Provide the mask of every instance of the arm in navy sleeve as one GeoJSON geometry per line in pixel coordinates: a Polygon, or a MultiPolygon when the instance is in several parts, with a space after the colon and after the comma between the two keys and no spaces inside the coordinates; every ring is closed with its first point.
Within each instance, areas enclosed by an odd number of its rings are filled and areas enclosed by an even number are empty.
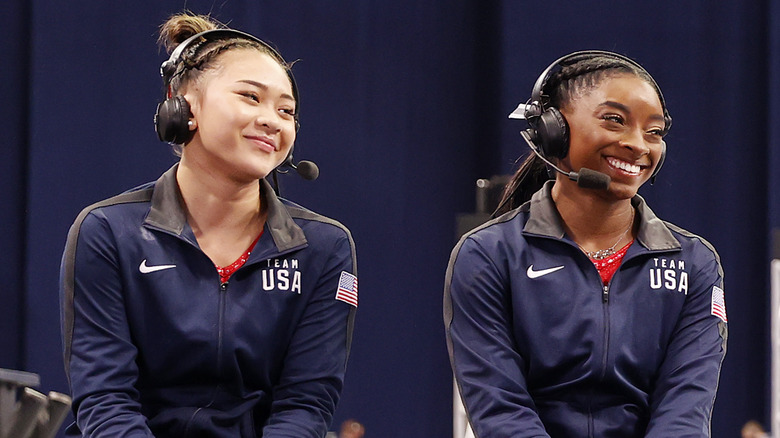
{"type": "Polygon", "coordinates": [[[347,233],[336,242],[317,284],[303,292],[313,294],[298,325],[285,357],[282,374],[275,388],[270,417],[263,431],[263,437],[318,438],[325,435],[330,424],[342,389],[351,340],[356,307],[334,298],[342,271],[356,275],[354,247],[347,233]]]}
{"type": "Polygon", "coordinates": [[[691,275],[691,288],[686,297],[683,309],[671,338],[651,396],[651,419],[646,433],[646,437],[709,437],[711,415],[718,384],[721,365],[726,352],[727,324],[711,313],[712,297],[714,286],[723,290],[723,276],[717,256],[713,251],[713,256],[706,265],[691,275]]]}
{"type": "Polygon", "coordinates": [[[107,224],[97,211],[78,218],[71,229],[63,258],[60,284],[66,371],[73,396],[73,412],[78,426],[85,437],[153,437],[141,412],[138,393],[135,387],[138,371],[135,361],[137,350],[131,340],[125,310],[115,242],[107,224]]]}
{"type": "Polygon", "coordinates": [[[444,318],[448,347],[453,370],[469,420],[477,438],[510,437],[548,437],[528,390],[525,375],[526,361],[516,349],[511,324],[511,308],[508,279],[473,238],[467,238],[453,251],[445,280],[444,305],[444,318]]]}

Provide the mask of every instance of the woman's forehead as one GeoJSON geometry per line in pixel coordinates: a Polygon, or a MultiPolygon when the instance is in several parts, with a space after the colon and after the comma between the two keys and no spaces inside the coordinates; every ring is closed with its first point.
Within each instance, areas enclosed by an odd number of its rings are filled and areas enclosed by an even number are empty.
{"type": "Polygon", "coordinates": [[[236,80],[250,80],[264,83],[270,81],[282,85],[286,88],[292,89],[292,85],[286,70],[275,58],[263,51],[249,48],[250,49],[238,49],[229,51],[222,54],[215,61],[213,72],[214,75],[236,80]]]}

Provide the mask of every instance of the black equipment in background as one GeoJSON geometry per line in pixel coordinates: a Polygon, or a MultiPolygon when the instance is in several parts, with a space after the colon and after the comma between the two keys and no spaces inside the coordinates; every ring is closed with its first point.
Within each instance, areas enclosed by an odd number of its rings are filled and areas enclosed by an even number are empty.
{"type": "Polygon", "coordinates": [[[456,241],[467,232],[486,222],[491,218],[491,214],[497,207],[501,199],[505,187],[512,177],[508,175],[498,175],[487,179],[479,179],[476,181],[475,194],[475,212],[471,213],[461,213],[456,215],[456,241]]]}
{"type": "Polygon", "coordinates": [[[40,377],[36,374],[15,370],[0,369],[0,438],[54,438],[67,415],[71,404],[71,398],[64,394],[53,392],[45,395],[31,388],[40,384],[40,377]]]}

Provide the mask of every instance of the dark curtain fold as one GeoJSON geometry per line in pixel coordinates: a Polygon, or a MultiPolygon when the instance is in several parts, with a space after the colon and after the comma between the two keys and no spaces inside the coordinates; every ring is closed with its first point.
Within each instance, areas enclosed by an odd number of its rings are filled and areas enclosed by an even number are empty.
{"type": "Polygon", "coordinates": [[[762,122],[767,126],[768,138],[767,144],[770,158],[766,167],[769,177],[766,191],[770,209],[770,224],[773,229],[780,231],[780,79],[780,29],[780,2],[770,2],[769,12],[767,15],[769,40],[767,50],[768,67],[767,82],[769,105],[766,116],[759,118],[757,122],[762,122]]]}
{"type": "Polygon", "coordinates": [[[9,0],[3,3],[0,15],[0,51],[5,57],[4,65],[0,72],[0,119],[4,137],[0,149],[0,184],[3,188],[2,207],[0,211],[0,229],[2,233],[0,249],[0,278],[4,279],[4,286],[0,288],[0,355],[0,368],[24,368],[25,334],[25,323],[23,312],[26,294],[23,286],[25,267],[28,176],[27,171],[29,100],[29,5],[25,0],[9,0]]]}

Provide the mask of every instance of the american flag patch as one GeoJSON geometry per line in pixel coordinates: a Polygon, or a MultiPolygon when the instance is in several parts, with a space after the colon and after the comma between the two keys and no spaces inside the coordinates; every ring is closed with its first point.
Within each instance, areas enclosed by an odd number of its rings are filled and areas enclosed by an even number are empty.
{"type": "Polygon", "coordinates": [[[335,297],[335,299],[345,302],[356,307],[358,306],[358,284],[357,277],[347,272],[342,271],[340,277],[335,297]]]}
{"type": "Polygon", "coordinates": [[[726,306],[725,305],[724,292],[720,287],[714,286],[712,291],[711,306],[711,314],[721,319],[722,321],[727,322],[726,306]]]}

